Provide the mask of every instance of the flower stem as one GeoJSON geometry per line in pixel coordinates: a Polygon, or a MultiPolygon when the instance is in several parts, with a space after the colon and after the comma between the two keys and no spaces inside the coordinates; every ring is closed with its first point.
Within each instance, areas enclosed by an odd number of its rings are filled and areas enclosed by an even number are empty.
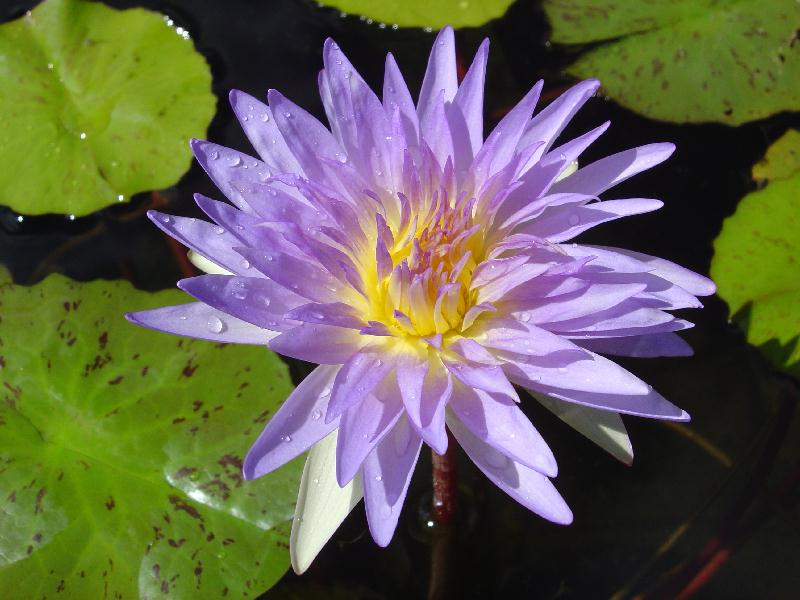
{"type": "Polygon", "coordinates": [[[448,448],[444,455],[439,455],[432,451],[432,482],[433,486],[432,501],[432,507],[433,535],[431,553],[431,573],[428,591],[428,600],[442,600],[448,597],[448,576],[454,525],[457,509],[458,487],[457,480],[456,445],[448,431],[448,448]]]}

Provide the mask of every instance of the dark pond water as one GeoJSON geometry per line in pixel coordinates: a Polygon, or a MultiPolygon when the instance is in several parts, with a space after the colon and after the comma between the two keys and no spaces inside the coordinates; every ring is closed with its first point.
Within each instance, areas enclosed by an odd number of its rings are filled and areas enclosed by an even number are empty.
{"type": "MultiPolygon", "coordinates": [[[[531,401],[523,405],[557,455],[560,468],[557,485],[575,513],[575,523],[568,528],[556,527],[527,512],[489,483],[466,461],[459,464],[460,506],[450,564],[444,573],[451,598],[677,598],[791,598],[800,590],[799,433],[794,386],[772,373],[728,321],[724,303],[711,297],[703,310],[681,315],[698,324],[685,335],[697,350],[693,358],[629,361],[623,363],[695,417],[687,428],[631,418],[626,420],[637,456],[633,468],[619,464],[531,401]]],[[[380,88],[385,52],[393,51],[414,92],[419,88],[433,34],[418,30],[382,28],[302,0],[109,1],[116,7],[146,6],[167,14],[188,30],[211,65],[220,105],[207,136],[216,142],[240,149],[250,148],[227,106],[227,91],[235,87],[261,97],[273,87],[322,118],[316,83],[324,38],[333,36],[372,86],[380,88]]],[[[563,134],[568,138],[611,118],[613,127],[584,155],[587,161],[636,145],[657,141],[674,141],[679,148],[669,163],[618,186],[618,196],[653,196],[665,200],[665,207],[656,213],[605,225],[584,239],[660,255],[707,273],[714,238],[740,198],[752,188],[749,168],[787,127],[800,125],[798,114],[787,114],[734,129],[718,125],[679,126],[651,121],[594,97],[563,134]]],[[[55,271],[79,280],[128,278],[147,291],[168,288],[181,276],[180,266],[164,237],[144,218],[144,210],[157,204],[176,214],[200,216],[190,197],[195,192],[220,197],[196,164],[176,187],[73,221],[52,215],[18,221],[13,212],[0,207],[0,261],[10,267],[17,282],[32,283],[55,271]]],[[[437,534],[426,526],[430,496],[430,460],[420,461],[395,538],[387,550],[376,547],[368,535],[362,509],[355,510],[303,578],[289,573],[264,598],[423,598],[427,593],[431,572],[431,543],[437,534]]],[[[456,32],[462,59],[467,62],[484,36],[492,39],[486,102],[487,113],[494,122],[540,78],[545,78],[544,101],[549,101],[571,82],[561,73],[571,53],[548,46],[546,22],[535,1],[519,0],[503,18],[484,27],[456,32]]],[[[18,16],[36,2],[0,2],[2,21],[18,16]]],[[[294,374],[302,378],[303,365],[292,365],[294,374]]]]}

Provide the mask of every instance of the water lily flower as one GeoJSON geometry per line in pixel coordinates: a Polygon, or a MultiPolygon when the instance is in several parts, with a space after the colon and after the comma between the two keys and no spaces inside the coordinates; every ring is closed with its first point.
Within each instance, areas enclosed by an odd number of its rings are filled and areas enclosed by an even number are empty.
{"type": "Polygon", "coordinates": [[[193,262],[208,274],[179,281],[179,287],[198,301],[128,315],[133,322],[166,332],[222,342],[264,344],[280,354],[320,365],[297,387],[262,432],[243,461],[246,479],[264,476],[310,448],[301,484],[290,547],[294,569],[303,571],[363,494],[369,530],[382,547],[390,542],[422,444],[444,454],[450,432],[481,472],[519,503],[554,523],[569,524],[573,515],[551,481],[558,471],[552,452],[521,409],[516,385],[526,389],[544,406],[619,459],[630,463],[633,454],[620,414],[684,421],[689,415],[604,355],[649,357],[689,355],[692,349],[675,333],[692,325],[666,311],[701,306],[696,296],[714,293],[712,281],[663,259],[621,249],[572,243],[585,230],[615,219],[657,210],[663,202],[647,198],[603,199],[599,196],[628,178],[667,159],[674,146],[663,142],[623,151],[574,170],[580,154],[608,128],[608,122],[559,146],[554,143],[573,115],[598,90],[597,80],[580,82],[535,115],[541,81],[484,138],[482,97],[489,42],[484,40],[460,85],[457,76],[453,29],[447,27],[435,39],[418,100],[415,104],[392,55],[387,55],[382,99],[371,90],[335,43],[328,39],[318,83],[329,127],[273,89],[268,92],[268,105],[236,90],[230,96],[235,113],[260,159],[200,139],[191,141],[196,158],[232,204],[197,195],[196,202],[214,223],[151,212],[154,224],[190,248],[193,262]]]}

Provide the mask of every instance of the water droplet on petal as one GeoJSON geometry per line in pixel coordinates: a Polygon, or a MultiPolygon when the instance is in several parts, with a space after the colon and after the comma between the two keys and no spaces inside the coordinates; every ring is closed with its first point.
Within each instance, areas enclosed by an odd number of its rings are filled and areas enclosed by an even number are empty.
{"type": "Polygon", "coordinates": [[[311,416],[312,420],[317,421],[321,418],[322,414],[320,410],[319,411],[318,409],[313,411],[311,416]]]}
{"type": "Polygon", "coordinates": [[[568,220],[570,225],[572,226],[576,226],[580,222],[580,218],[577,214],[573,214],[571,215],[570,215],[568,220]]]}
{"type": "Polygon", "coordinates": [[[223,234],[225,231],[225,229],[223,227],[219,226],[214,229],[215,233],[219,235],[223,234]]]}
{"type": "Polygon", "coordinates": [[[289,435],[285,435],[281,438],[283,442],[288,443],[292,441],[292,437],[289,435]]]}
{"type": "Polygon", "coordinates": [[[251,265],[247,259],[243,259],[241,262],[242,268],[246,270],[247,269],[249,269],[251,265]]]}
{"type": "Polygon", "coordinates": [[[221,333],[224,329],[224,324],[219,318],[215,316],[208,317],[207,326],[208,330],[213,333],[217,334],[221,333]]]}
{"type": "Polygon", "coordinates": [[[381,475],[377,475],[374,477],[375,481],[380,482],[382,481],[382,477],[381,475]]]}
{"type": "Polygon", "coordinates": [[[160,215],[160,219],[163,223],[168,224],[172,222],[172,217],[169,215],[160,215]]]}

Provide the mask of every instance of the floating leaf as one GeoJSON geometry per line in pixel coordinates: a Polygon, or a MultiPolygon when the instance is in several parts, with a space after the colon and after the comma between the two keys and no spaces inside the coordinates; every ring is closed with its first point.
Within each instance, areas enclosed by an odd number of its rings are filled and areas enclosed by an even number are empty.
{"type": "Polygon", "coordinates": [[[800,172],[800,132],[791,128],[769,148],[764,158],[753,167],[752,175],[755,180],[771,180],[787,178],[796,172],[800,172]]]}
{"type": "Polygon", "coordinates": [[[259,481],[242,482],[241,458],[266,421],[292,389],[286,368],[275,355],[260,347],[230,346],[161,335],[126,323],[122,309],[138,310],[186,301],[181,292],[144,293],[123,282],[76,283],[56,275],[31,288],[16,286],[0,274],[0,508],[0,588],[20,598],[76,598],[189,598],[256,597],[274,583],[288,568],[288,536],[302,464],[296,462],[259,481]]]}
{"type": "Polygon", "coordinates": [[[736,125],[782,111],[800,109],[800,41],[798,31],[800,20],[800,3],[789,0],[763,2],[759,0],[677,0],[669,2],[642,2],[636,0],[545,0],[545,9],[553,29],[552,41],[569,45],[610,40],[585,54],[568,71],[579,78],[596,77],[602,80],[605,93],[624,106],[656,119],[679,122],[699,122],[716,121],[736,125]]]}
{"type": "Polygon", "coordinates": [[[800,378],[800,251],[800,164],[797,160],[800,150],[800,136],[791,131],[770,148],[759,172],[766,178],[775,178],[779,173],[785,178],[773,180],[765,189],[748,194],[739,204],[735,214],[725,221],[721,233],[715,242],[715,252],[711,273],[718,286],[720,296],[724,298],[752,344],[759,346],[773,364],[800,378]],[[793,159],[795,169],[789,170],[793,159]]]}
{"type": "Polygon", "coordinates": [[[440,28],[446,25],[450,25],[456,28],[482,25],[491,20],[502,16],[514,0],[437,0],[433,2],[426,0],[386,0],[378,2],[371,0],[321,0],[319,4],[335,8],[346,13],[364,16],[382,23],[410,27],[425,27],[440,28]]]}
{"type": "Polygon", "coordinates": [[[203,135],[215,110],[215,99],[211,91],[211,75],[207,63],[195,50],[184,29],[172,27],[163,15],[141,9],[118,11],[99,3],[79,0],[47,0],[20,19],[0,26],[0,203],[26,214],[65,213],[84,215],[139,192],[172,186],[190,166],[189,137],[203,135]]]}

